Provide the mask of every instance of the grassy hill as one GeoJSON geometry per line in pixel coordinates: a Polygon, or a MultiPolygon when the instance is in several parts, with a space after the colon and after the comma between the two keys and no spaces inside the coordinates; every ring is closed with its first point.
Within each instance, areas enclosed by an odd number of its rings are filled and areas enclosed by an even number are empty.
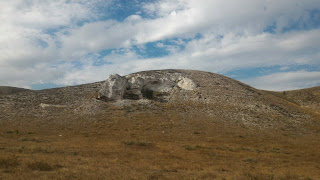
{"type": "Polygon", "coordinates": [[[197,83],[198,87],[192,91],[173,89],[167,102],[160,102],[153,99],[125,100],[114,102],[105,102],[96,99],[102,82],[75,86],[35,91],[28,91],[0,96],[0,179],[193,179],[320,179],[320,149],[319,87],[294,91],[278,92],[262,91],[221,75],[206,72],[185,70],[164,70],[162,71],[150,71],[135,73],[134,76],[155,75],[159,76],[171,73],[179,73],[197,83]]]}

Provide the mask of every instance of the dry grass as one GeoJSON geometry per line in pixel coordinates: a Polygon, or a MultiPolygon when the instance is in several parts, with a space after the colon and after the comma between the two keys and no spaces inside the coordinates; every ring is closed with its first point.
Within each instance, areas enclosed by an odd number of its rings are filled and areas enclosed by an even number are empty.
{"type": "Polygon", "coordinates": [[[174,113],[149,112],[139,112],[118,110],[114,109],[112,113],[79,118],[57,119],[53,122],[45,122],[35,119],[21,119],[14,122],[2,122],[0,128],[0,179],[151,179],[260,179],[264,180],[283,179],[320,179],[320,139],[317,133],[302,134],[284,130],[262,130],[224,123],[202,115],[182,117],[174,113]]]}
{"type": "Polygon", "coordinates": [[[58,168],[62,168],[61,167],[60,165],[52,165],[45,161],[33,161],[35,162],[28,163],[27,166],[29,168],[32,170],[45,171],[52,171],[58,168]]]}
{"type": "Polygon", "coordinates": [[[276,92],[259,91],[227,78],[212,74],[196,72],[191,78],[198,82],[199,87],[196,91],[188,92],[181,91],[167,103],[151,102],[146,105],[135,103],[128,107],[95,100],[100,83],[38,91],[33,91],[7,96],[0,95],[0,179],[142,179],[234,179],[238,180],[320,179],[320,134],[319,87],[300,91],[276,92]],[[43,108],[38,105],[42,103],[54,105],[43,108]]]}
{"type": "Polygon", "coordinates": [[[141,141],[123,141],[123,144],[127,145],[131,145],[144,146],[152,146],[152,143],[151,142],[141,141]]]}
{"type": "Polygon", "coordinates": [[[20,161],[17,157],[17,156],[14,155],[12,156],[0,158],[0,168],[4,168],[6,169],[10,168],[14,168],[20,165],[20,161]]]}

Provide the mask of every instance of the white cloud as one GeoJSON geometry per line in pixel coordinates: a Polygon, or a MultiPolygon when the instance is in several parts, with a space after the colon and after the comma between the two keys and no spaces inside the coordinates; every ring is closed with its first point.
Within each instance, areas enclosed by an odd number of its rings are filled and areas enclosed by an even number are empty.
{"type": "Polygon", "coordinates": [[[0,66],[1,71],[0,82],[1,85],[8,85],[24,87],[29,87],[30,84],[42,82],[51,81],[62,75],[64,68],[57,69],[51,67],[58,61],[63,61],[59,56],[60,53],[57,47],[58,40],[55,35],[46,32],[59,27],[75,27],[76,23],[85,20],[97,18],[95,7],[98,3],[105,3],[108,1],[97,0],[93,1],[79,0],[54,0],[50,1],[34,0],[15,0],[11,1],[0,1],[0,66]]]}
{"type": "Polygon", "coordinates": [[[64,58],[78,58],[85,55],[89,52],[97,52],[104,49],[115,48],[128,47],[132,44],[130,42],[130,38],[133,32],[130,29],[131,24],[122,25],[110,20],[110,21],[99,22],[95,22],[88,24],[86,24],[80,28],[76,29],[70,31],[71,35],[62,35],[60,36],[62,44],[62,54],[64,58]]]}
{"type": "Polygon", "coordinates": [[[303,71],[298,71],[294,72],[286,72],[276,73],[264,76],[246,80],[243,81],[254,87],[261,89],[268,90],[281,91],[299,89],[307,87],[319,86],[320,84],[320,72],[318,71],[311,72],[303,71]]]}
{"type": "MultiPolygon", "coordinates": [[[[80,54],[93,51],[97,52],[105,48],[110,48],[129,47],[133,45],[137,45],[175,37],[192,37],[198,33],[206,34],[210,33],[216,35],[236,34],[248,36],[254,36],[261,33],[264,28],[269,25],[276,24],[276,28],[280,31],[290,23],[297,21],[301,18],[308,15],[305,9],[313,9],[316,3],[312,0],[305,1],[302,4],[299,0],[287,1],[265,1],[249,0],[241,1],[241,6],[239,6],[239,1],[235,0],[221,1],[191,0],[167,1],[168,0],[144,5],[145,10],[150,13],[155,14],[157,18],[151,19],[144,19],[137,15],[133,15],[127,18],[124,22],[106,21],[89,23],[79,28],[77,27],[71,30],[69,35],[61,37],[64,46],[67,50],[66,54],[80,54]]],[[[295,48],[289,46],[287,48],[295,48]]]]}
{"type": "MultiPolygon", "coordinates": [[[[219,73],[224,73],[236,69],[260,67],[279,65],[286,67],[293,65],[313,64],[319,66],[320,61],[316,61],[317,53],[320,49],[320,40],[318,36],[320,30],[308,31],[289,33],[282,36],[276,35],[266,34],[244,37],[230,34],[221,39],[217,40],[217,37],[209,34],[200,39],[195,39],[189,42],[185,43],[185,49],[160,58],[150,58],[144,59],[131,49],[126,49],[116,50],[112,53],[104,57],[102,61],[107,64],[100,66],[93,66],[90,60],[82,60],[87,63],[81,68],[77,69],[73,69],[57,80],[56,83],[65,85],[87,83],[105,79],[109,74],[116,73],[124,75],[142,70],[159,69],[170,69],[174,68],[187,69],[193,69],[209,71],[219,73]],[[313,35],[313,38],[308,38],[300,45],[300,49],[308,49],[314,46],[318,48],[313,51],[296,53],[296,49],[287,49],[287,47],[282,46],[282,42],[287,41],[293,41],[297,38],[299,39],[301,34],[305,34],[305,38],[313,35]],[[318,41],[318,45],[313,43],[318,41]]],[[[291,88],[289,86],[284,89],[291,88]]],[[[157,45],[162,46],[161,43],[157,45]]]]}
{"type": "Polygon", "coordinates": [[[216,36],[206,36],[202,39],[193,41],[188,44],[186,52],[192,52],[191,57],[198,60],[205,59],[219,65],[220,64],[225,64],[224,70],[230,70],[235,68],[254,67],[281,65],[304,64],[319,64],[320,62],[317,56],[317,52],[319,52],[320,40],[319,34],[320,30],[314,30],[312,31],[306,31],[296,32],[278,35],[273,35],[265,33],[253,36],[239,36],[232,34],[228,34],[219,41],[215,40],[216,36]],[[304,42],[297,45],[293,43],[289,45],[297,47],[298,46],[300,48],[288,48],[287,46],[283,46],[283,42],[294,42],[298,39],[304,42]],[[306,37],[308,38],[301,38],[306,37]]]}
{"type": "Polygon", "coordinates": [[[293,0],[289,1],[263,0],[244,0],[240,2],[236,0],[217,1],[207,0],[162,0],[149,3],[142,3],[142,12],[137,12],[120,22],[112,19],[99,19],[101,13],[109,13],[100,11],[102,5],[108,6],[110,0],[55,0],[49,1],[33,0],[0,1],[0,67],[1,71],[0,84],[26,87],[33,83],[50,82],[67,85],[89,82],[105,79],[108,74],[116,72],[123,74],[141,70],[169,68],[182,68],[203,70],[221,73],[241,68],[270,66],[279,65],[284,67],[298,64],[320,66],[320,29],[306,30],[288,29],[292,32],[283,33],[283,30],[293,24],[299,27],[309,27],[310,15],[309,10],[320,9],[319,0],[293,0]],[[142,53],[148,53],[145,43],[162,41],[155,46],[164,49],[170,54],[160,58],[151,58],[145,59],[134,51],[131,46],[135,45],[142,53]],[[125,50],[120,53],[115,52],[105,57],[97,56],[98,51],[115,48],[125,50]],[[113,63],[94,67],[92,63],[98,59],[104,62],[113,63]],[[263,31],[266,27],[274,26],[275,34],[270,34],[263,31]],[[71,65],[75,61],[79,61],[81,66],[71,65]],[[201,38],[194,38],[196,34],[201,34],[201,38]],[[151,17],[142,17],[146,12],[151,17]],[[165,40],[169,40],[172,44],[165,44],[165,40]],[[187,42],[182,39],[191,39],[187,42]]]}
{"type": "Polygon", "coordinates": [[[64,0],[53,0],[49,1],[37,0],[15,0],[11,1],[1,1],[0,4],[1,13],[0,18],[1,18],[1,22],[7,25],[18,26],[18,27],[40,29],[53,28],[59,26],[69,26],[75,22],[87,19],[93,18],[96,16],[92,12],[92,6],[98,1],[87,1],[81,0],[77,1],[73,0],[72,1],[64,0]]]}
{"type": "MultiPolygon", "coordinates": [[[[93,82],[94,78],[102,80],[112,73],[119,73],[124,75],[130,73],[143,70],[156,69],[169,69],[176,68],[204,70],[219,73],[224,73],[236,69],[260,67],[268,67],[278,65],[286,67],[293,65],[298,65],[311,64],[319,66],[320,62],[318,58],[318,53],[320,50],[320,30],[293,32],[281,35],[273,35],[266,33],[253,36],[240,36],[232,34],[228,34],[223,38],[217,38],[217,36],[210,34],[205,35],[200,39],[195,39],[189,42],[185,43],[185,49],[160,58],[150,58],[144,59],[137,55],[134,50],[126,49],[120,52],[115,52],[110,55],[104,57],[104,61],[110,63],[99,67],[93,66],[89,64],[86,68],[82,69],[76,70],[74,76],[71,71],[67,76],[68,81],[60,80],[66,84],[72,84],[93,82]],[[292,44],[292,46],[299,46],[299,48],[290,48],[283,46],[283,42],[297,42],[297,40],[304,42],[298,45],[292,44]],[[79,75],[84,72],[85,75],[78,79],[79,75]],[[312,48],[312,52],[307,50],[312,48]]],[[[161,43],[157,43],[156,46],[168,48],[161,43]]]]}
{"type": "Polygon", "coordinates": [[[57,79],[62,77],[64,73],[64,72],[68,70],[68,67],[61,67],[57,68],[53,67],[49,67],[45,64],[39,64],[32,67],[16,68],[18,67],[11,66],[13,67],[8,66],[2,67],[4,66],[0,66],[0,77],[7,77],[5,78],[1,78],[1,85],[13,86],[26,88],[30,88],[31,84],[43,83],[50,82],[54,79],[57,79]]]}

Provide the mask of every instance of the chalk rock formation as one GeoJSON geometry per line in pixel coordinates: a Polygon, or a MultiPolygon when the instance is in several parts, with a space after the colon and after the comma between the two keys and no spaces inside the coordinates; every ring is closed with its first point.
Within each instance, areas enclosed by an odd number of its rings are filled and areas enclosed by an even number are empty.
{"type": "Polygon", "coordinates": [[[103,83],[98,95],[98,99],[106,101],[115,101],[123,99],[130,99],[134,100],[145,99],[151,99],[161,101],[166,101],[171,94],[171,91],[176,88],[182,90],[186,90],[188,91],[193,90],[198,86],[193,80],[188,78],[177,72],[156,71],[152,73],[150,72],[131,74],[123,77],[117,74],[111,76],[103,83]]]}
{"type": "Polygon", "coordinates": [[[127,85],[127,79],[117,74],[113,74],[115,75],[110,75],[108,79],[103,83],[98,95],[98,99],[105,100],[109,100],[113,101],[122,99],[126,89],[127,85]]]}
{"type": "Polygon", "coordinates": [[[182,77],[181,79],[177,84],[177,86],[181,88],[181,89],[190,90],[194,90],[197,86],[192,80],[188,78],[182,77]]]}

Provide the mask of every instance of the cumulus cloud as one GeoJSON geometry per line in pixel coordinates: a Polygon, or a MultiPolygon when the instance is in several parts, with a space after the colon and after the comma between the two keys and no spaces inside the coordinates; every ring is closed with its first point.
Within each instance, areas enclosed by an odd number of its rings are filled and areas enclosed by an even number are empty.
{"type": "Polygon", "coordinates": [[[288,72],[276,73],[264,76],[251,79],[244,81],[247,83],[257,88],[266,90],[283,91],[288,90],[301,89],[307,87],[319,86],[320,84],[320,71],[309,72],[305,71],[298,71],[294,72],[288,72]]]}
{"type": "Polygon", "coordinates": [[[165,0],[143,3],[136,3],[141,6],[138,12],[134,12],[123,20],[119,21],[108,17],[108,5],[115,5],[119,1],[103,0],[55,0],[51,1],[31,0],[0,1],[0,19],[2,23],[0,27],[0,67],[1,71],[0,84],[26,87],[36,83],[51,83],[67,85],[91,82],[104,79],[111,73],[127,74],[135,71],[151,69],[176,68],[196,69],[220,73],[224,73],[239,69],[248,68],[279,66],[287,67],[293,65],[299,65],[320,66],[320,31],[319,27],[320,7],[318,0],[294,0],[288,1],[264,0],[247,0],[241,1],[241,7],[238,0],[217,1],[205,0],[165,0]],[[161,57],[148,57],[150,43],[160,51],[166,52],[161,57]],[[112,53],[100,53],[103,51],[112,53]]]}
{"type": "Polygon", "coordinates": [[[60,53],[58,47],[59,41],[53,31],[57,31],[62,27],[74,27],[77,23],[85,20],[98,18],[95,12],[95,5],[103,1],[89,1],[81,0],[77,1],[57,0],[50,1],[32,0],[15,0],[13,1],[0,1],[0,19],[1,23],[0,30],[0,67],[1,71],[0,82],[1,85],[10,85],[24,87],[29,87],[33,83],[51,81],[59,77],[55,74],[61,74],[65,68],[53,68],[54,64],[61,62],[60,53]],[[43,75],[39,76],[40,72],[43,75]]]}
{"type": "MultiPolygon", "coordinates": [[[[275,22],[280,21],[279,19],[286,19],[287,23],[292,22],[299,17],[309,14],[303,9],[313,8],[313,4],[307,2],[299,5],[298,1],[294,2],[281,3],[280,7],[273,5],[279,3],[263,3],[260,1],[244,1],[245,8],[238,8],[237,1],[224,2],[214,1],[191,1],[161,1],[157,3],[145,5],[149,11],[152,11],[160,17],[153,19],[144,19],[137,15],[133,15],[129,17],[123,22],[116,22],[108,21],[88,23],[82,27],[71,30],[69,36],[62,37],[65,47],[72,47],[73,51],[84,49],[91,51],[98,51],[104,48],[116,48],[151,42],[167,38],[191,36],[197,33],[204,33],[208,32],[216,34],[237,33],[261,33],[261,31],[267,24],[271,25],[275,22]],[[177,8],[179,11],[172,11],[177,8]],[[81,43],[71,43],[77,41],[81,43]],[[152,6],[153,8],[147,7],[152,6]]],[[[286,26],[282,21],[280,26],[275,26],[280,29],[286,26]]]]}
{"type": "Polygon", "coordinates": [[[255,35],[260,34],[263,30],[269,26],[274,26],[276,31],[281,31],[292,24],[308,24],[309,10],[314,9],[315,1],[310,0],[303,2],[297,0],[280,2],[276,1],[259,1],[247,0],[241,2],[241,9],[238,5],[239,2],[235,0],[221,1],[198,1],[193,0],[183,1],[161,1],[154,3],[145,4],[144,8],[148,13],[155,14],[157,18],[151,19],[143,18],[138,15],[134,15],[130,16],[122,22],[107,21],[88,23],[81,27],[77,27],[69,31],[70,35],[63,36],[61,37],[63,45],[67,50],[66,54],[80,54],[92,51],[99,51],[105,48],[113,48],[128,47],[135,45],[176,37],[192,37],[198,33],[218,35],[235,34],[246,35],[255,35]]]}
{"type": "Polygon", "coordinates": [[[68,26],[75,21],[84,20],[84,19],[93,18],[95,14],[92,14],[90,9],[94,2],[89,3],[83,0],[78,1],[56,0],[49,1],[35,0],[15,0],[13,1],[2,1],[1,4],[2,16],[1,21],[11,25],[24,27],[25,28],[37,28],[35,29],[49,28],[61,26],[68,26]]]}
{"type": "MultiPolygon", "coordinates": [[[[73,83],[84,83],[94,80],[85,74],[78,82],[78,76],[81,72],[92,73],[91,77],[101,80],[105,78],[112,73],[119,73],[124,75],[130,73],[143,70],[154,69],[164,69],[175,68],[204,70],[223,74],[237,69],[263,67],[271,67],[277,65],[285,67],[296,65],[302,65],[306,64],[319,66],[318,55],[320,48],[319,30],[308,31],[289,33],[280,36],[266,33],[254,36],[240,36],[229,34],[224,37],[217,40],[217,36],[211,35],[207,35],[200,39],[194,39],[184,44],[185,46],[184,50],[179,51],[163,57],[155,58],[141,58],[133,49],[126,49],[122,51],[116,51],[111,54],[104,57],[103,60],[106,64],[102,66],[95,66],[89,65],[85,68],[76,70],[75,75],[68,73],[68,81],[64,84],[73,83]],[[299,48],[288,47],[285,42],[294,42],[301,41],[303,35],[303,43],[298,45],[292,44],[294,47],[299,46],[299,48]],[[87,76],[88,81],[85,80],[87,76]]],[[[156,43],[155,46],[159,46],[164,49],[163,43],[156,43]]]]}

